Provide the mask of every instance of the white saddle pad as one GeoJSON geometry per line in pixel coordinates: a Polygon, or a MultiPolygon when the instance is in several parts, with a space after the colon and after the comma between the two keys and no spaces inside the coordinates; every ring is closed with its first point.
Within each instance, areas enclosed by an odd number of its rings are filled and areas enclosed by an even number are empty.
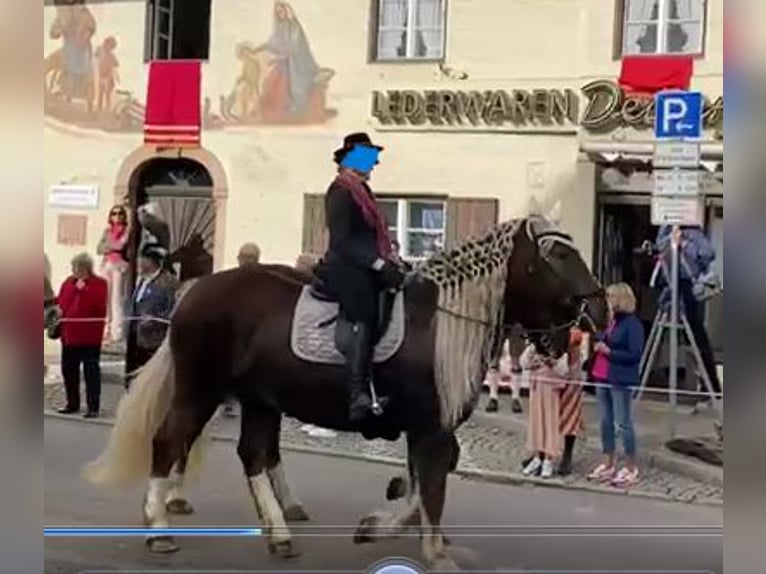
{"type": "MultiPolygon", "coordinates": [[[[315,363],[332,364],[345,364],[345,358],[336,348],[335,337],[336,321],[332,321],[329,325],[323,326],[337,316],[339,311],[339,304],[317,300],[310,293],[310,285],[303,288],[296,306],[293,318],[291,334],[291,346],[295,355],[303,360],[315,363]]],[[[400,292],[396,297],[393,307],[391,320],[385,334],[376,346],[373,359],[375,363],[382,363],[392,358],[402,345],[405,333],[404,295],[400,292]]]]}

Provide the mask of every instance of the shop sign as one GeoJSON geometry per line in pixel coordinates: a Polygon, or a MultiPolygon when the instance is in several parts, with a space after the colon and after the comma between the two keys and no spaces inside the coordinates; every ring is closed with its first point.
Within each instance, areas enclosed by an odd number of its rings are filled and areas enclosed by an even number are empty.
{"type": "MultiPolygon", "coordinates": [[[[393,90],[373,92],[372,114],[382,125],[449,126],[486,126],[495,127],[508,126],[545,129],[580,126],[590,131],[605,132],[624,127],[639,129],[651,129],[655,122],[655,104],[653,98],[624,92],[617,83],[605,79],[587,83],[580,91],[569,89],[497,90],[480,91],[442,90],[393,90]]],[[[703,113],[704,129],[714,130],[719,137],[723,127],[723,97],[712,101],[706,98],[703,113]]]]}
{"type": "Polygon", "coordinates": [[[52,186],[49,190],[48,202],[51,207],[81,209],[97,209],[99,201],[99,189],[97,185],[90,185],[61,184],[52,186]]]}

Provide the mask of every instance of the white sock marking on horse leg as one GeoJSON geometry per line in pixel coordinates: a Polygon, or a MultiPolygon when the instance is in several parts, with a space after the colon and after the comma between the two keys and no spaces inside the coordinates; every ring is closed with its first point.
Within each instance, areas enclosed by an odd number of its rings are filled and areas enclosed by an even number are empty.
{"type": "Polygon", "coordinates": [[[428,565],[433,567],[433,565],[449,559],[446,553],[444,541],[443,537],[439,530],[431,524],[422,500],[420,498],[419,503],[421,518],[422,540],[422,553],[428,565]]]}
{"type": "Polygon", "coordinates": [[[252,494],[256,499],[256,503],[263,514],[263,519],[271,530],[271,536],[272,541],[277,543],[286,542],[291,540],[291,535],[283,515],[282,509],[276,496],[269,477],[265,471],[255,476],[249,478],[252,494]]]}
{"type": "Polygon", "coordinates": [[[169,524],[166,513],[165,503],[168,493],[171,481],[167,478],[150,478],[144,508],[148,528],[168,528],[169,524]]]}
{"type": "Polygon", "coordinates": [[[185,475],[178,472],[177,467],[174,467],[170,477],[169,487],[167,496],[165,500],[166,503],[176,500],[180,500],[184,499],[182,491],[184,484],[185,475]]]}
{"type": "Polygon", "coordinates": [[[301,505],[299,501],[293,494],[288,484],[283,464],[280,462],[274,467],[268,470],[267,473],[271,481],[272,486],[277,499],[283,510],[301,505]]]}

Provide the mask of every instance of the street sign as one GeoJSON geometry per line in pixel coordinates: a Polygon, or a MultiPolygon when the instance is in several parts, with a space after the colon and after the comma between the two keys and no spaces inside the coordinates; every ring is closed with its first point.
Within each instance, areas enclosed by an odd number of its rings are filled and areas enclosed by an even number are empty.
{"type": "Polygon", "coordinates": [[[48,197],[48,202],[51,207],[81,209],[94,209],[98,208],[99,200],[99,187],[96,185],[80,185],[58,184],[50,187],[48,197]]]}
{"type": "Polygon", "coordinates": [[[654,170],[654,183],[653,194],[656,196],[674,196],[695,197],[700,194],[700,173],[696,171],[688,171],[677,169],[673,170],[654,170]]]}
{"type": "Polygon", "coordinates": [[[660,139],[701,139],[703,132],[703,119],[704,99],[701,92],[659,92],[655,98],[656,109],[655,118],[655,138],[660,139]]]}
{"type": "Polygon", "coordinates": [[[700,144],[696,142],[672,141],[657,141],[654,147],[653,168],[698,168],[701,161],[701,153],[700,144]]]}
{"type": "Polygon", "coordinates": [[[693,225],[698,226],[703,224],[704,220],[704,205],[701,197],[675,197],[653,196],[651,200],[651,215],[652,225],[660,226],[669,225],[693,225]]]}

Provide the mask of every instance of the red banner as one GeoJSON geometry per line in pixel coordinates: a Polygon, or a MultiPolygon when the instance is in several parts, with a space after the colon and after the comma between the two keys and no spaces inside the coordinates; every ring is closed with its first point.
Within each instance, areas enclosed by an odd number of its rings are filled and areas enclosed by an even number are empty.
{"type": "Polygon", "coordinates": [[[147,99],[144,130],[145,143],[163,146],[177,146],[196,147],[200,145],[201,101],[201,62],[184,60],[162,60],[150,62],[147,99]]]}
{"type": "Polygon", "coordinates": [[[619,83],[626,92],[648,94],[654,94],[663,90],[689,90],[693,73],[693,58],[689,56],[632,56],[623,58],[619,83]]]}

